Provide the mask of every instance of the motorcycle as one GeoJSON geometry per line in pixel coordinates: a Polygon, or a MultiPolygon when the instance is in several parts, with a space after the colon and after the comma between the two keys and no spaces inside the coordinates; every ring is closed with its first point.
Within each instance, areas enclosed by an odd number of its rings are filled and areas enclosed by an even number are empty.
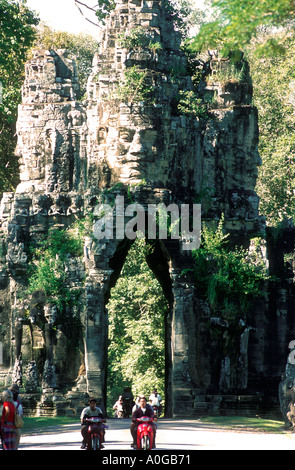
{"type": "Polygon", "coordinates": [[[153,406],[152,407],[154,412],[154,416],[157,418],[158,418],[160,414],[159,413],[159,407],[155,405],[153,406]]]}
{"type": "Polygon", "coordinates": [[[151,424],[153,422],[153,418],[145,417],[140,417],[142,418],[137,418],[138,425],[137,432],[137,449],[140,450],[152,450],[153,444],[154,435],[153,428],[151,424]]]}
{"type": "Polygon", "coordinates": [[[105,427],[103,424],[104,422],[105,421],[101,418],[96,417],[86,418],[86,424],[88,425],[87,436],[87,450],[101,450],[102,446],[103,438],[103,431],[105,427]]]}
{"type": "Polygon", "coordinates": [[[121,419],[125,417],[124,412],[123,410],[116,410],[115,414],[114,415],[115,418],[121,419]]]}

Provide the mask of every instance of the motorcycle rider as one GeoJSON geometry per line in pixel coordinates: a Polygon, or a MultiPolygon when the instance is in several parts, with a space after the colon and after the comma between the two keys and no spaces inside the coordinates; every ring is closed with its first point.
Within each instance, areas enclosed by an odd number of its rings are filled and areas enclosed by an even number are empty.
{"type": "MultiPolygon", "coordinates": [[[[137,419],[142,417],[145,416],[156,420],[153,410],[150,405],[147,404],[147,400],[145,396],[141,396],[139,404],[139,406],[133,413],[132,418],[132,422],[130,427],[130,431],[133,439],[133,444],[132,442],[131,447],[136,448],[137,446],[137,432],[138,424],[137,419]]],[[[155,423],[151,423],[153,430],[154,437],[153,444],[153,448],[156,448],[156,431],[157,429],[155,423]]]]}
{"type": "Polygon", "coordinates": [[[157,407],[158,409],[158,413],[159,417],[162,411],[162,407],[161,403],[162,399],[161,395],[158,393],[156,388],[155,388],[149,398],[150,403],[152,407],[157,407]]]}
{"type": "MultiPolygon", "coordinates": [[[[95,398],[90,398],[89,401],[89,406],[83,409],[80,419],[81,419],[81,432],[83,439],[81,447],[81,449],[85,449],[87,447],[88,427],[87,422],[86,424],[86,419],[92,417],[98,417],[104,419],[103,413],[101,409],[97,407],[97,403],[95,398]]],[[[105,430],[104,433],[105,435],[105,430]]],[[[104,443],[104,438],[103,441],[104,443]]]]}

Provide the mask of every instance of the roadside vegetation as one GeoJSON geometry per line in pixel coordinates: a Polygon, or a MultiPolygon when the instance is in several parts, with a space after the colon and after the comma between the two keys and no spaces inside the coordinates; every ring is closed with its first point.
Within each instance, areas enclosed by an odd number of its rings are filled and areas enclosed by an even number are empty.
{"type": "Polygon", "coordinates": [[[284,427],[284,422],[279,420],[261,418],[259,417],[228,416],[216,416],[214,417],[205,417],[200,420],[202,423],[206,423],[218,426],[219,427],[229,429],[233,431],[261,432],[274,433],[279,433],[283,434],[286,433],[286,429],[284,427]]]}
{"type": "MultiPolygon", "coordinates": [[[[226,416],[216,416],[214,417],[204,417],[195,421],[196,423],[207,423],[220,429],[225,429],[233,431],[238,431],[274,433],[279,433],[283,434],[287,432],[283,427],[283,421],[256,417],[226,416]]],[[[25,418],[25,424],[21,434],[38,433],[44,433],[53,432],[55,428],[61,429],[65,432],[71,429],[71,425],[80,424],[80,417],[79,415],[71,417],[29,417],[25,418]]],[[[159,426],[161,425],[161,417],[160,419],[159,426]]]]}

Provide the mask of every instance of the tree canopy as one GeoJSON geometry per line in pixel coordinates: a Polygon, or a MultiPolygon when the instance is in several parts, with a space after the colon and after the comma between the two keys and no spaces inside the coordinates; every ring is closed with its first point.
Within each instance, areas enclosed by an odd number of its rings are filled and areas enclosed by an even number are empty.
{"type": "MultiPolygon", "coordinates": [[[[211,21],[204,23],[200,29],[199,34],[191,41],[191,47],[196,50],[213,49],[218,49],[226,56],[232,51],[243,49],[252,41],[250,40],[258,35],[262,28],[271,28],[284,27],[290,29],[294,35],[295,5],[295,0],[253,0],[249,1],[243,0],[212,0],[212,6],[213,12],[211,21]]],[[[269,38],[264,49],[276,50],[281,49],[280,41],[269,38]]]]}
{"type": "Polygon", "coordinates": [[[285,50],[284,54],[278,54],[274,56],[257,57],[254,46],[247,51],[254,88],[254,103],[258,109],[260,134],[259,139],[259,151],[262,161],[262,165],[259,169],[259,176],[257,182],[256,190],[260,198],[260,213],[265,216],[268,225],[276,226],[289,219],[295,220],[295,204],[294,200],[295,188],[295,115],[294,111],[295,107],[295,38],[289,37],[281,40],[285,50]]]}
{"type": "Polygon", "coordinates": [[[15,131],[17,108],[21,98],[21,88],[24,77],[24,65],[27,58],[27,55],[36,35],[35,27],[39,21],[35,14],[28,8],[24,2],[9,0],[0,0],[0,79],[1,85],[0,108],[0,195],[4,191],[10,191],[16,186],[19,176],[17,159],[14,153],[16,144],[15,131]]]}
{"type": "Polygon", "coordinates": [[[24,63],[27,59],[27,55],[36,35],[36,31],[34,27],[38,24],[39,20],[31,10],[27,7],[25,3],[11,0],[0,0],[0,77],[3,87],[3,102],[0,106],[0,112],[4,112],[6,116],[12,122],[15,118],[19,95],[24,75],[24,63]]]}

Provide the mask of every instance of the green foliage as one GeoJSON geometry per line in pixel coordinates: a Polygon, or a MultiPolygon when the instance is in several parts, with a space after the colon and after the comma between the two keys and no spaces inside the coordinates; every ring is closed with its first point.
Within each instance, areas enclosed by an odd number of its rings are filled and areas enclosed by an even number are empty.
{"type": "Polygon", "coordinates": [[[285,430],[283,421],[278,420],[264,419],[259,416],[255,417],[231,416],[217,416],[215,417],[206,417],[202,418],[202,422],[207,423],[213,424],[219,426],[230,428],[232,430],[236,429],[240,432],[244,429],[245,431],[260,432],[276,433],[280,433],[284,434],[286,432],[285,430]]]}
{"type": "Polygon", "coordinates": [[[139,49],[144,47],[147,46],[148,40],[147,34],[145,30],[141,27],[137,27],[130,30],[132,31],[127,31],[120,34],[118,38],[119,40],[119,46],[124,48],[131,49],[139,49]]]}
{"type": "Polygon", "coordinates": [[[38,24],[38,20],[30,9],[23,2],[3,0],[0,1],[0,77],[3,87],[3,104],[0,103],[0,113],[6,116],[7,121],[11,123],[15,120],[17,110],[17,106],[20,98],[20,90],[24,73],[24,64],[26,60],[28,51],[32,44],[36,34],[34,26],[38,24]]]}
{"type": "Polygon", "coordinates": [[[130,250],[120,277],[116,285],[111,292],[111,298],[108,304],[109,328],[108,402],[113,405],[125,386],[132,386],[133,395],[141,393],[150,394],[153,387],[157,387],[162,396],[164,395],[165,373],[165,330],[164,323],[168,307],[161,287],[148,267],[145,258],[148,248],[143,240],[136,240],[130,250]]]}
{"type": "Polygon", "coordinates": [[[208,109],[206,104],[204,104],[203,100],[198,98],[194,91],[179,91],[180,99],[178,104],[178,108],[179,112],[188,115],[196,117],[205,119],[209,117],[208,113],[208,109]]]}
{"type": "MultiPolygon", "coordinates": [[[[295,16],[295,8],[294,1],[286,0],[250,0],[212,0],[212,6],[214,11],[213,16],[213,20],[201,26],[199,33],[195,39],[191,42],[191,47],[195,50],[219,49],[226,57],[232,51],[238,50],[245,47],[258,32],[261,27],[269,27],[287,25],[295,16]]],[[[267,44],[270,48],[271,43],[267,44]]]]}
{"type": "Polygon", "coordinates": [[[98,8],[96,12],[96,15],[98,19],[101,23],[105,23],[105,20],[106,18],[112,10],[114,10],[116,6],[116,0],[98,0],[97,7],[98,5],[98,8]]]}
{"type": "MultiPolygon", "coordinates": [[[[49,429],[55,428],[59,425],[63,430],[65,425],[70,425],[76,424],[80,419],[76,416],[63,416],[47,417],[49,416],[43,417],[42,416],[32,417],[26,416],[24,420],[24,425],[23,430],[24,434],[30,433],[33,431],[38,432],[39,435],[44,432],[48,432],[49,429]]],[[[22,389],[21,392],[22,394],[22,389]]]]}
{"type": "Polygon", "coordinates": [[[283,41],[285,53],[274,57],[258,57],[256,53],[256,44],[248,49],[248,55],[254,87],[254,103],[258,109],[259,117],[259,151],[262,162],[259,172],[256,190],[260,198],[260,211],[266,218],[268,224],[274,226],[278,225],[285,219],[295,218],[295,201],[294,197],[295,191],[295,142],[294,138],[295,128],[295,117],[294,113],[295,101],[295,39],[286,37],[283,41]]]}
{"type": "Polygon", "coordinates": [[[47,236],[35,246],[31,246],[31,254],[32,258],[29,267],[29,282],[28,293],[32,294],[36,291],[44,291],[47,300],[54,304],[58,307],[59,313],[63,313],[65,306],[74,305],[77,301],[79,293],[70,289],[67,284],[67,277],[66,268],[69,257],[83,256],[83,246],[81,238],[78,235],[77,229],[69,230],[50,229],[47,236]]]}
{"type": "Polygon", "coordinates": [[[19,166],[17,157],[15,155],[16,140],[15,131],[15,123],[11,123],[7,122],[5,114],[0,113],[0,198],[3,192],[7,191],[11,191],[15,189],[19,181],[19,166]]]}
{"type": "Polygon", "coordinates": [[[205,12],[200,9],[196,7],[196,2],[193,0],[164,0],[165,8],[168,14],[172,19],[175,29],[181,33],[183,40],[187,37],[191,28],[197,25],[201,25],[205,18],[205,12]]]}
{"type": "Polygon", "coordinates": [[[237,64],[231,64],[229,61],[226,66],[219,70],[215,71],[214,75],[208,78],[208,81],[212,81],[216,83],[217,82],[221,84],[230,83],[242,83],[246,81],[245,72],[245,63],[239,68],[238,69],[237,64]]]}
{"type": "Polygon", "coordinates": [[[261,288],[262,284],[267,278],[265,267],[262,261],[255,255],[250,255],[245,249],[237,247],[231,251],[226,245],[229,234],[224,235],[223,230],[223,219],[221,219],[217,227],[208,228],[204,223],[202,231],[202,242],[201,247],[193,252],[195,281],[198,293],[203,298],[208,300],[210,307],[212,313],[219,315],[230,324],[236,323],[241,319],[245,321],[247,317],[248,310],[252,300],[261,295],[261,288]]]}
{"type": "Polygon", "coordinates": [[[148,46],[151,51],[152,51],[154,55],[155,54],[162,50],[163,48],[161,44],[159,42],[155,41],[150,41],[148,46]]]}
{"type": "Polygon", "coordinates": [[[147,30],[146,30],[141,27],[135,27],[131,31],[127,31],[122,33],[118,36],[119,42],[119,46],[131,50],[138,50],[147,49],[151,50],[154,54],[162,49],[162,45],[158,42],[150,38],[147,30]]]}
{"type": "Polygon", "coordinates": [[[152,92],[153,92],[153,88],[149,82],[148,70],[143,70],[134,65],[134,66],[125,69],[123,79],[119,84],[117,89],[115,93],[116,99],[120,101],[125,102],[131,105],[143,101],[150,101],[150,97],[152,92]]]}
{"type": "Polygon", "coordinates": [[[15,155],[16,137],[15,139],[17,108],[21,98],[21,88],[24,77],[24,66],[28,52],[32,44],[35,37],[35,25],[39,22],[33,12],[22,2],[4,0],[0,0],[0,80],[1,84],[0,109],[0,195],[5,191],[9,191],[14,190],[19,180],[18,171],[18,161],[15,155]]]}

